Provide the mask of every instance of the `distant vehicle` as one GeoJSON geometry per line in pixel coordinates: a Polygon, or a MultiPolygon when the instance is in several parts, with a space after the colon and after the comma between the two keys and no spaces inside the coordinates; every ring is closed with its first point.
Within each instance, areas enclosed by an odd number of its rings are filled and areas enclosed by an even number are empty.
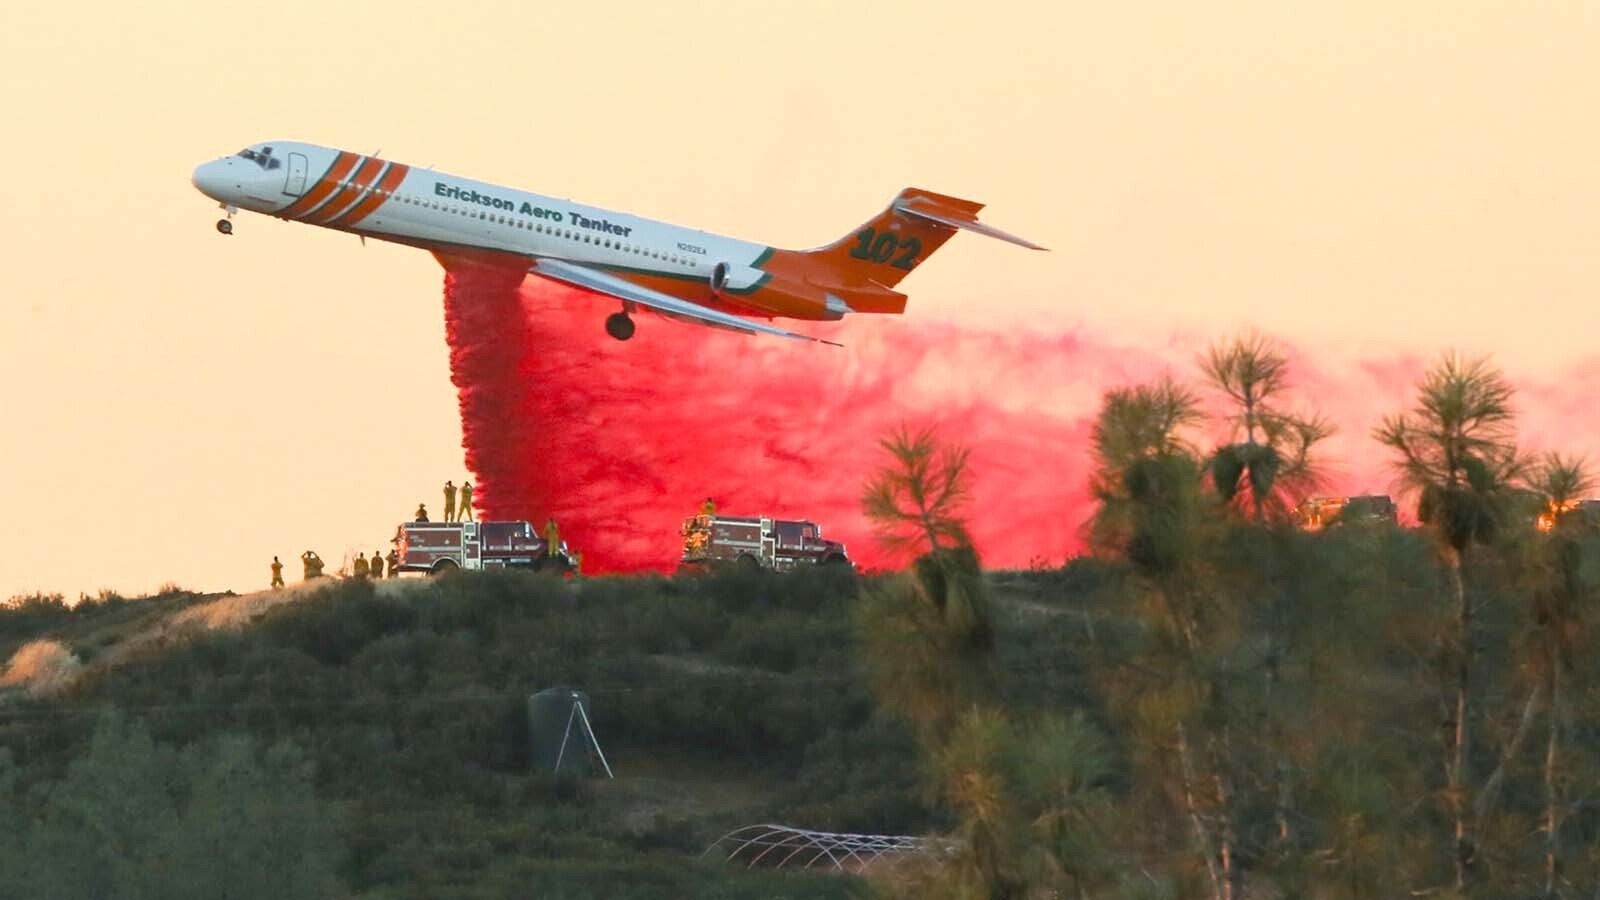
{"type": "Polygon", "coordinates": [[[702,568],[722,564],[734,564],[755,568],[760,567],[783,571],[806,565],[850,564],[843,543],[823,539],[821,527],[811,521],[716,515],[697,515],[685,519],[680,530],[684,540],[684,550],[680,566],[687,568],[702,568]]]}
{"type": "Polygon", "coordinates": [[[1388,495],[1359,495],[1344,497],[1317,497],[1309,498],[1294,510],[1294,516],[1301,528],[1310,531],[1317,531],[1337,521],[1344,522],[1360,521],[1393,523],[1397,521],[1396,506],[1388,495]]]}
{"type": "Polygon", "coordinates": [[[443,574],[460,570],[519,568],[565,573],[574,568],[565,542],[552,553],[546,542],[528,521],[478,522],[425,522],[413,521],[399,525],[393,542],[399,557],[398,571],[443,574]]]}

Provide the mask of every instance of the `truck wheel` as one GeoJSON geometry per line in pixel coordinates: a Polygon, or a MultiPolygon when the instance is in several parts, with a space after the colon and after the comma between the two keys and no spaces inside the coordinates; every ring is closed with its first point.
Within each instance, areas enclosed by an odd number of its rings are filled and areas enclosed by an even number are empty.
{"type": "Polygon", "coordinates": [[[844,565],[848,565],[849,561],[844,555],[834,554],[823,559],[822,565],[827,566],[844,565]]]}
{"type": "Polygon", "coordinates": [[[761,564],[757,558],[749,554],[743,554],[738,557],[737,564],[740,569],[744,571],[755,571],[761,569],[761,564]]]}
{"type": "Polygon", "coordinates": [[[439,560],[430,571],[430,575],[437,576],[442,576],[452,574],[458,571],[459,567],[456,563],[450,560],[439,560]]]}

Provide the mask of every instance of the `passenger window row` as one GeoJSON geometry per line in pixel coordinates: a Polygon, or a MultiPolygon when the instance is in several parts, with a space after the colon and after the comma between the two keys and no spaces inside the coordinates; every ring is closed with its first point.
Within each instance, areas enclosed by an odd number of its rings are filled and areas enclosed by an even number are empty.
{"type": "Polygon", "coordinates": [[[604,239],[540,223],[529,223],[524,220],[467,208],[380,190],[375,193],[385,197],[392,197],[401,203],[439,210],[495,223],[578,242],[597,244],[609,249],[617,249],[624,252],[696,268],[698,264],[695,260],[609,239],[604,239]]]}

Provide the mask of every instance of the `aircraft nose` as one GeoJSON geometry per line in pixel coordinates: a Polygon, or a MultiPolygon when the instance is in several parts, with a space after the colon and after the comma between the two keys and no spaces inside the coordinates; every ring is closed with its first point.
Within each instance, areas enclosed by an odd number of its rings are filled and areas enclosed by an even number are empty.
{"type": "Polygon", "coordinates": [[[228,182],[225,162],[218,160],[202,164],[195,169],[191,179],[193,184],[200,192],[213,199],[220,200],[226,200],[224,195],[228,187],[228,182]]]}

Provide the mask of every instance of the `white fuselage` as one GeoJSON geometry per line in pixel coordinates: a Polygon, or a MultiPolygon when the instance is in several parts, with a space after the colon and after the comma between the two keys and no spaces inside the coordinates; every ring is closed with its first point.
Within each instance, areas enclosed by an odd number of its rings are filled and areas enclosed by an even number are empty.
{"type": "Polygon", "coordinates": [[[1044,249],[977,220],[983,204],[913,187],[903,189],[886,207],[833,242],[808,250],[783,250],[614,211],[300,141],[252,145],[234,155],[200,165],[193,174],[194,185],[229,211],[216,230],[232,234],[232,212],[240,209],[428,249],[448,269],[483,263],[529,273],[621,304],[604,322],[608,335],[625,342],[635,333],[631,313],[641,310],[707,327],[826,343],[833,341],[772,324],[776,318],[815,322],[836,321],[851,313],[902,314],[908,297],[895,286],[959,230],[973,231],[1035,249],[1044,249]]]}
{"type": "Polygon", "coordinates": [[[458,176],[300,142],[272,142],[201,165],[193,175],[194,186],[223,205],[447,252],[453,249],[509,254],[532,261],[543,258],[570,261],[606,269],[678,279],[707,280],[715,263],[728,263],[734,289],[760,275],[750,267],[770,249],[763,245],[458,176]]]}

